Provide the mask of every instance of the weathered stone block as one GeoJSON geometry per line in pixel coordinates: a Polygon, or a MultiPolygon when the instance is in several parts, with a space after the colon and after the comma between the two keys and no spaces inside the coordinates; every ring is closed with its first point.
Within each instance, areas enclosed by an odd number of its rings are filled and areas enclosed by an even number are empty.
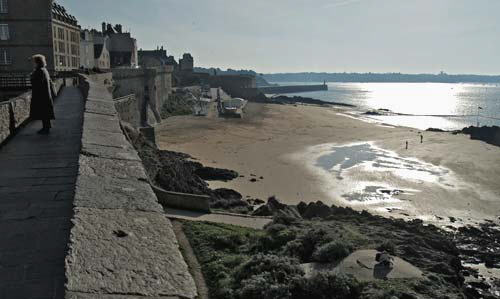
{"type": "Polygon", "coordinates": [[[91,144],[111,147],[120,148],[133,148],[130,144],[126,139],[123,133],[116,133],[90,129],[83,130],[82,144],[91,144]]]}
{"type": "Polygon", "coordinates": [[[151,211],[162,212],[162,207],[157,201],[156,197],[148,183],[143,181],[128,179],[127,180],[108,177],[78,175],[74,205],[77,207],[81,207],[105,209],[117,209],[143,211],[151,211]]]}
{"type": "Polygon", "coordinates": [[[113,101],[107,100],[101,100],[91,99],[89,98],[86,103],[85,111],[88,112],[92,113],[108,115],[114,116],[118,115],[113,101]]]}
{"type": "Polygon", "coordinates": [[[147,181],[147,177],[142,164],[140,161],[121,160],[111,159],[81,155],[79,162],[79,171],[81,175],[92,176],[109,177],[119,179],[131,179],[147,181]]]}
{"type": "Polygon", "coordinates": [[[168,297],[195,298],[197,294],[195,283],[181,254],[171,223],[163,214],[156,213],[131,211],[76,208],[73,221],[74,225],[71,235],[71,243],[70,251],[66,259],[66,275],[68,279],[66,287],[68,292],[95,294],[90,297],[66,297],[70,298],[103,298],[99,294],[111,295],[116,294],[128,299],[127,295],[150,297],[168,297]]]}
{"type": "Polygon", "coordinates": [[[84,143],[82,146],[82,154],[90,156],[94,156],[99,157],[111,159],[122,160],[141,161],[136,151],[131,147],[122,148],[110,147],[109,146],[84,143]]]}
{"type": "Polygon", "coordinates": [[[113,116],[91,113],[85,113],[84,115],[85,119],[84,124],[84,130],[99,130],[107,132],[122,133],[122,131],[119,124],[119,120],[117,116],[113,116]]]}
{"type": "Polygon", "coordinates": [[[0,144],[8,138],[10,134],[10,110],[9,103],[1,103],[0,106],[0,144]]]}
{"type": "Polygon", "coordinates": [[[23,124],[29,117],[30,113],[31,93],[26,93],[16,98],[11,101],[11,108],[12,106],[14,124],[15,128],[16,128],[23,124]]]}

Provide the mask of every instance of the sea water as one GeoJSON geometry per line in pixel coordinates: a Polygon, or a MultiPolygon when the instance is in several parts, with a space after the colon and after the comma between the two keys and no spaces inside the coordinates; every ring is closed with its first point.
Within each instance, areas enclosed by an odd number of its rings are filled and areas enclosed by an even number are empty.
{"type": "MultiPolygon", "coordinates": [[[[381,122],[393,125],[412,127],[424,130],[431,127],[447,130],[454,130],[473,125],[495,125],[500,126],[500,84],[462,84],[440,83],[327,83],[330,90],[292,94],[288,96],[298,96],[309,97],[331,102],[338,102],[357,106],[357,110],[363,111],[385,109],[392,111],[391,115],[369,116],[371,118],[381,122]]],[[[314,83],[278,82],[282,85],[312,84],[314,83]]]]}

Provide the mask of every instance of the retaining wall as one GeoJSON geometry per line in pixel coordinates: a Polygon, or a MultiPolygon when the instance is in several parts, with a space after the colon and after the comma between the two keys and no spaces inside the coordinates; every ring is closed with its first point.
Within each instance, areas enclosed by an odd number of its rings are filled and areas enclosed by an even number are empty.
{"type": "Polygon", "coordinates": [[[137,125],[141,122],[137,98],[135,94],[131,94],[126,96],[115,99],[115,105],[119,115],[122,120],[128,123],[137,125]]]}
{"type": "Polygon", "coordinates": [[[153,186],[153,189],[159,201],[163,206],[173,208],[187,210],[205,212],[210,213],[210,203],[211,197],[204,195],[199,195],[182,193],[176,192],[166,191],[159,187],[153,186]]]}
{"type": "Polygon", "coordinates": [[[122,299],[151,298],[195,298],[197,294],[196,287],[180,251],[171,223],[166,217],[149,183],[142,163],[136,151],[126,139],[120,127],[120,119],[111,94],[104,85],[96,83],[91,77],[81,79],[81,90],[87,95],[84,116],[81,153],[79,159],[79,171],[75,191],[73,227],[71,231],[69,251],[66,260],[66,298],[78,299],[99,298],[118,298],[122,299]]]}
{"type": "Polygon", "coordinates": [[[146,119],[149,124],[153,124],[158,123],[154,115],[159,114],[163,105],[169,98],[169,96],[172,92],[172,76],[173,68],[171,66],[167,67],[130,69],[113,69],[113,79],[115,86],[113,93],[114,98],[121,98],[135,93],[135,103],[128,103],[132,108],[135,104],[135,109],[130,109],[126,115],[122,116],[133,121],[127,121],[137,128],[143,126],[146,119]],[[150,92],[150,105],[145,110],[144,91],[146,84],[149,88],[150,92]]]}

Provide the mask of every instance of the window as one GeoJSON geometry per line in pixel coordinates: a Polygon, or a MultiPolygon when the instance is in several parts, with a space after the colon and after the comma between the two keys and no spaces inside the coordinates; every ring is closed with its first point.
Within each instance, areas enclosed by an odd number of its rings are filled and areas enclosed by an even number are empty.
{"type": "Polygon", "coordinates": [[[59,67],[63,67],[67,65],[66,64],[65,57],[63,56],[59,56],[59,62],[58,60],[59,66],[59,67]]]}
{"type": "Polygon", "coordinates": [[[65,46],[64,42],[60,42],[62,41],[58,42],[59,46],[59,52],[61,53],[65,53],[65,46]]]}
{"type": "Polygon", "coordinates": [[[9,40],[10,36],[9,32],[9,28],[8,24],[0,24],[0,40],[9,40]]]}
{"type": "Polygon", "coordinates": [[[71,42],[77,43],[78,41],[78,34],[74,32],[71,32],[71,42]]]}
{"type": "Polygon", "coordinates": [[[0,0],[0,13],[4,14],[8,13],[8,0],[0,0]]]}
{"type": "Polygon", "coordinates": [[[10,53],[8,49],[0,49],[0,65],[10,65],[12,63],[10,53]]]}
{"type": "Polygon", "coordinates": [[[64,29],[60,28],[58,28],[58,38],[62,40],[64,40],[64,29]]]}

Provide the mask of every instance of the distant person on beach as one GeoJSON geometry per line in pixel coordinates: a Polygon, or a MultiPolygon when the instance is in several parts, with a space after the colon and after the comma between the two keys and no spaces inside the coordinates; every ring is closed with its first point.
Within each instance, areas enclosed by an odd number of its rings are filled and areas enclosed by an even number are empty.
{"type": "Polygon", "coordinates": [[[420,135],[420,143],[423,143],[423,135],[420,135]]]}
{"type": "Polygon", "coordinates": [[[38,134],[45,135],[50,134],[51,124],[51,120],[55,119],[55,116],[53,106],[53,99],[56,95],[50,76],[46,68],[46,60],[44,55],[34,55],[32,58],[34,69],[31,75],[32,97],[30,107],[30,118],[34,120],[41,120],[43,125],[42,129],[38,131],[38,134]]]}
{"type": "Polygon", "coordinates": [[[406,150],[408,150],[408,145],[409,145],[407,140],[406,143],[406,150]]]}

